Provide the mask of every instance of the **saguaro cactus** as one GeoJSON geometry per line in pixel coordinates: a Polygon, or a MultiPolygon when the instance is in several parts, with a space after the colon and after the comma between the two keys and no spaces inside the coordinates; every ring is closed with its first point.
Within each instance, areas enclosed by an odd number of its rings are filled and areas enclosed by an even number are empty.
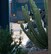
{"type": "MultiPolygon", "coordinates": [[[[37,30],[38,30],[38,32],[37,31],[36,32],[34,27],[32,23],[32,21],[30,21],[30,17],[28,13],[28,8],[26,4],[25,7],[24,6],[22,6],[22,11],[25,18],[25,20],[28,23],[28,26],[29,28],[28,28],[28,31],[25,31],[23,24],[21,24],[21,26],[23,30],[27,35],[30,39],[37,46],[44,49],[44,48],[48,48],[48,35],[47,35],[47,31],[44,30],[43,26],[42,26],[42,22],[41,22],[41,15],[39,9],[37,8],[37,6],[33,0],[29,0],[30,6],[33,13],[34,19],[32,19],[36,21],[36,24],[37,24],[37,30]]],[[[44,1],[44,6],[46,6],[45,9],[47,9],[47,6],[46,7],[47,4],[46,1],[44,1]]],[[[46,15],[48,13],[46,12],[46,14],[45,15],[48,16],[46,15]]],[[[47,17],[46,18],[47,19],[47,17]]],[[[47,10],[46,11],[47,11],[47,10]]],[[[47,28],[46,29],[47,29],[47,28]]]]}

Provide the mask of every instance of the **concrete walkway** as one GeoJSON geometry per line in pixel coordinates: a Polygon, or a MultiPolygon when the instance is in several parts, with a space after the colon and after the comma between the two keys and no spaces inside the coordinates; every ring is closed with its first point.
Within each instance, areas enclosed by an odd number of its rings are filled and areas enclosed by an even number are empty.
{"type": "Polygon", "coordinates": [[[14,30],[13,31],[13,36],[12,37],[15,42],[18,41],[19,43],[19,40],[18,40],[20,36],[22,37],[22,45],[23,43],[24,47],[29,39],[21,28],[20,25],[21,24],[14,23],[10,23],[10,29],[14,30]],[[22,34],[20,35],[20,30],[22,30],[22,34]]]}

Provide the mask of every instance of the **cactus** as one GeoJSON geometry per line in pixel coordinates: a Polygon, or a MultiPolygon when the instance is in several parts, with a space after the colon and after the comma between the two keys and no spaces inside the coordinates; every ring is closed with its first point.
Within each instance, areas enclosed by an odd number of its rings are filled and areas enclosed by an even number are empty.
{"type": "MultiPolygon", "coordinates": [[[[39,9],[38,10],[36,3],[35,5],[35,1],[31,0],[29,0],[30,6],[33,13],[33,15],[34,19],[32,19],[36,21],[38,33],[36,32],[34,27],[32,23],[32,21],[30,21],[30,17],[28,13],[28,8],[26,4],[25,7],[23,5],[22,8],[23,16],[25,17],[25,21],[28,23],[28,27],[29,27],[28,31],[25,31],[23,24],[21,24],[21,26],[23,30],[27,35],[30,39],[36,46],[44,49],[44,48],[48,48],[48,39],[47,30],[46,33],[42,25],[41,19],[41,15],[39,9]]],[[[44,2],[44,6],[46,6],[45,9],[48,9],[47,8],[46,4],[47,5],[46,1],[44,1],[44,2]]],[[[46,20],[47,18],[47,10],[46,11],[46,15],[45,13],[46,16],[46,20]]],[[[48,26],[48,25],[47,24],[47,26],[48,26]]],[[[46,29],[47,29],[47,28],[46,27],[46,29]]]]}

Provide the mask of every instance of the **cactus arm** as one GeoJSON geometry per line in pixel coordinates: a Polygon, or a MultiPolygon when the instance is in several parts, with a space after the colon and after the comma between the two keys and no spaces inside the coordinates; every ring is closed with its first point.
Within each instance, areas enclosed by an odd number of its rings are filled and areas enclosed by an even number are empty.
{"type": "Polygon", "coordinates": [[[25,31],[23,25],[21,23],[21,27],[26,34],[35,45],[41,48],[44,48],[45,47],[42,42],[41,42],[39,38],[38,39],[36,35],[33,30],[33,34],[30,30],[27,32],[25,31]]]}
{"type": "Polygon", "coordinates": [[[29,18],[28,11],[25,10],[28,10],[23,7],[25,6],[22,6],[22,7],[23,12],[22,10],[23,14],[24,17],[26,22],[30,21],[29,20],[29,18]]]}
{"type": "Polygon", "coordinates": [[[39,34],[36,32],[34,27],[30,20],[30,17],[28,13],[28,8],[26,4],[24,8],[24,6],[22,6],[23,17],[24,16],[26,21],[29,25],[27,26],[29,26],[29,30],[26,32],[24,29],[24,27],[21,23],[21,26],[23,30],[30,39],[34,44],[41,48],[48,48],[48,39],[47,34],[42,26],[41,20],[41,16],[39,11],[34,1],[33,0],[29,0],[30,6],[33,12],[34,17],[35,16],[34,20],[35,19],[37,26],[37,27],[39,34]]]}
{"type": "Polygon", "coordinates": [[[29,26],[33,34],[33,37],[34,35],[36,39],[39,43],[40,41],[40,44],[44,45],[46,48],[48,44],[47,45],[47,41],[42,38],[43,37],[38,34],[37,33],[34,29],[33,25],[29,22],[30,24],[30,26],[29,26]],[[45,43],[44,44],[44,42],[45,42],[45,43]]]}
{"type": "Polygon", "coordinates": [[[42,37],[46,39],[45,36],[47,36],[43,27],[42,26],[41,20],[41,16],[39,11],[34,1],[33,0],[29,0],[30,5],[32,9],[33,13],[35,16],[35,18],[37,25],[38,30],[41,35],[42,36],[44,36],[42,37]]]}

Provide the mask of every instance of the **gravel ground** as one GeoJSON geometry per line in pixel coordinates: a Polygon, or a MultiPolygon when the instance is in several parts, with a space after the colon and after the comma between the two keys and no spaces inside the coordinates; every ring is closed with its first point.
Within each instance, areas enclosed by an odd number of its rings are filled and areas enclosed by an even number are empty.
{"type": "Polygon", "coordinates": [[[27,54],[48,54],[48,51],[37,51],[35,52],[30,52],[27,54]]]}

